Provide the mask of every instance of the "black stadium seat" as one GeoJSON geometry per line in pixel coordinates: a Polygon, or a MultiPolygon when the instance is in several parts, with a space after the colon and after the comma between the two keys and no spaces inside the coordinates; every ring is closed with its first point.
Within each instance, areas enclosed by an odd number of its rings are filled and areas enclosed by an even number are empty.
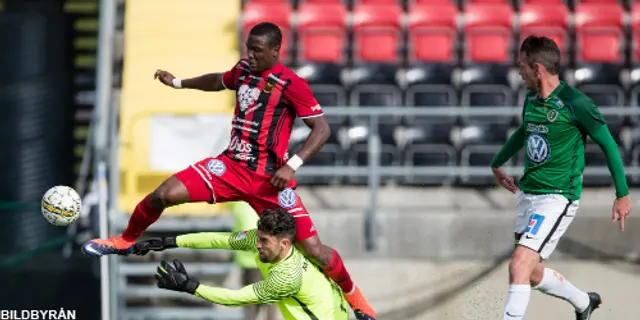
{"type": "MultiPolygon", "coordinates": [[[[583,64],[575,70],[574,75],[576,88],[580,90],[593,100],[598,107],[602,109],[609,107],[623,107],[627,105],[626,100],[626,93],[620,78],[620,74],[623,69],[621,65],[611,64],[583,64]]],[[[604,115],[607,122],[620,125],[624,121],[625,115],[604,115]]]]}
{"type": "MultiPolygon", "coordinates": [[[[460,140],[459,163],[462,167],[481,168],[488,169],[491,161],[495,155],[505,143],[508,137],[508,132],[509,126],[502,124],[494,124],[476,123],[462,128],[460,132],[460,140]]],[[[495,184],[493,176],[489,175],[462,174],[460,177],[459,183],[464,186],[480,186],[487,187],[495,184]]]]}
{"type": "MultiPolygon", "coordinates": [[[[369,127],[367,123],[360,123],[349,127],[346,134],[347,138],[346,146],[348,159],[347,161],[350,166],[365,167],[369,165],[369,141],[371,141],[371,136],[369,131],[369,127]]],[[[398,146],[396,138],[396,126],[388,124],[380,124],[378,127],[378,134],[380,138],[380,144],[379,166],[390,166],[397,165],[399,157],[398,146]]],[[[367,183],[367,177],[348,177],[349,183],[362,185],[367,183]]],[[[391,177],[383,176],[380,181],[384,183],[389,181],[391,177]]]]}
{"type": "MultiPolygon", "coordinates": [[[[461,106],[478,107],[510,107],[515,105],[515,94],[509,86],[508,78],[509,66],[499,64],[493,65],[485,64],[483,65],[471,65],[464,69],[461,76],[461,85],[462,89],[460,102],[461,106]]],[[[464,123],[483,122],[487,121],[504,123],[509,124],[513,119],[512,115],[494,116],[463,116],[461,118],[464,123]]]]}
{"type": "MultiPolygon", "coordinates": [[[[456,153],[451,140],[451,135],[452,125],[444,123],[434,123],[432,124],[410,127],[405,130],[406,140],[406,144],[402,151],[403,165],[409,167],[454,167],[456,163],[456,153]]],[[[439,185],[451,183],[456,176],[446,172],[435,175],[424,175],[414,174],[401,177],[399,183],[407,185],[439,185]]]]}

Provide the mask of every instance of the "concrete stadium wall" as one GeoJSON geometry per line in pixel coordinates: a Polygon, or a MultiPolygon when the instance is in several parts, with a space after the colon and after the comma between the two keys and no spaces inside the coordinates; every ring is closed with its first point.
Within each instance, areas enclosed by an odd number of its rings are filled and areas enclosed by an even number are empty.
{"type": "MultiPolygon", "coordinates": [[[[514,242],[513,231],[515,196],[501,190],[478,191],[473,190],[419,189],[384,188],[379,195],[380,214],[377,223],[380,229],[380,249],[374,252],[364,250],[364,211],[369,203],[366,190],[355,188],[302,188],[298,191],[314,219],[322,241],[340,251],[353,278],[376,309],[380,320],[500,320],[507,293],[508,258],[514,242]]],[[[640,309],[637,299],[640,295],[640,262],[638,256],[640,237],[636,231],[640,228],[640,218],[632,217],[623,234],[610,219],[613,191],[608,190],[586,190],[577,217],[547,265],[563,274],[568,280],[584,290],[600,292],[605,303],[593,316],[593,320],[637,319],[640,309]]],[[[574,319],[573,308],[566,302],[534,292],[528,308],[527,320],[574,319]]],[[[239,284],[239,274],[235,272],[223,285],[233,287],[239,284]]],[[[631,197],[637,199],[635,190],[631,197]]]]}
{"type": "MultiPolygon", "coordinates": [[[[516,197],[502,190],[478,191],[474,190],[418,189],[384,188],[379,195],[379,214],[377,222],[380,232],[380,248],[374,252],[366,252],[364,240],[364,215],[369,199],[365,189],[304,188],[300,193],[311,213],[322,240],[341,252],[353,277],[378,311],[380,319],[452,320],[475,319],[479,320],[500,319],[506,296],[508,258],[514,242],[513,236],[514,210],[516,197]]],[[[640,295],[640,235],[636,230],[640,229],[640,218],[632,216],[623,234],[611,220],[612,189],[584,191],[580,211],[548,263],[576,285],[587,290],[601,293],[605,302],[602,308],[595,313],[593,319],[636,319],[640,309],[637,299],[640,295]]],[[[568,303],[534,292],[526,319],[572,319],[574,310],[568,303]]],[[[638,199],[633,191],[632,198],[638,199]]]]}
{"type": "MultiPolygon", "coordinates": [[[[385,320],[499,320],[504,307],[507,290],[507,262],[503,260],[492,261],[462,260],[440,262],[418,259],[367,258],[365,259],[346,259],[345,263],[355,282],[359,285],[378,314],[378,319],[385,320]]],[[[637,319],[640,308],[637,300],[640,295],[640,267],[626,263],[600,262],[570,259],[558,259],[549,262],[548,266],[560,272],[575,285],[587,291],[595,291],[601,294],[604,301],[603,306],[594,313],[593,320],[608,320],[637,319]]],[[[525,320],[559,320],[574,319],[573,307],[567,302],[533,291],[525,320]]],[[[238,281],[230,279],[231,284],[238,281]]]]}
{"type": "MultiPolygon", "coordinates": [[[[346,189],[329,195],[329,190],[319,191],[301,190],[300,194],[308,208],[324,242],[336,247],[345,257],[356,258],[389,257],[398,258],[459,259],[493,259],[501,257],[509,252],[514,243],[515,196],[505,191],[493,191],[481,197],[474,191],[405,191],[381,192],[377,222],[380,248],[375,252],[366,252],[364,240],[364,214],[368,200],[365,193],[346,189]]],[[[625,232],[619,232],[618,225],[611,222],[611,208],[614,193],[607,191],[588,191],[583,194],[578,214],[551,259],[568,258],[612,259],[640,261],[640,233],[634,231],[640,229],[640,219],[632,214],[627,223],[625,232]]],[[[638,199],[633,192],[632,199],[638,199]]]]}
{"type": "MultiPolygon", "coordinates": [[[[421,260],[402,260],[385,259],[384,261],[362,260],[348,260],[347,265],[355,280],[361,287],[378,313],[379,319],[408,320],[499,320],[505,304],[507,286],[507,262],[496,264],[490,262],[468,261],[457,261],[440,263],[421,260]]],[[[603,296],[604,304],[594,315],[593,320],[637,319],[640,306],[636,301],[639,295],[640,276],[638,267],[625,264],[614,264],[574,260],[550,261],[549,266],[560,272],[577,286],[589,291],[597,291],[603,296]]],[[[574,310],[568,303],[534,291],[525,319],[537,320],[574,319],[574,310]]]]}

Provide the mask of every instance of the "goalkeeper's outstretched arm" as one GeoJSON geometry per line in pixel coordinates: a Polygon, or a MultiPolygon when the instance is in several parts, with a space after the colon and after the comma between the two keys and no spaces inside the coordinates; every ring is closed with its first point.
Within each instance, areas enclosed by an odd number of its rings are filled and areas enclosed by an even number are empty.
{"type": "Polygon", "coordinates": [[[257,240],[257,236],[256,229],[255,229],[232,233],[224,232],[212,232],[194,233],[182,235],[176,237],[176,245],[181,248],[204,249],[222,249],[242,251],[248,251],[257,252],[256,244],[257,240]]]}
{"type": "Polygon", "coordinates": [[[200,284],[196,290],[195,295],[216,304],[234,307],[255,304],[270,304],[295,295],[300,289],[302,282],[302,276],[292,276],[291,274],[276,272],[271,272],[265,280],[254,283],[237,290],[228,289],[208,286],[200,284]]]}
{"type": "Polygon", "coordinates": [[[146,239],[137,241],[135,245],[134,253],[140,255],[144,255],[151,251],[162,251],[173,248],[212,249],[222,249],[257,252],[256,244],[257,240],[256,229],[232,233],[224,232],[211,232],[195,233],[180,235],[176,237],[167,237],[146,239]]]}

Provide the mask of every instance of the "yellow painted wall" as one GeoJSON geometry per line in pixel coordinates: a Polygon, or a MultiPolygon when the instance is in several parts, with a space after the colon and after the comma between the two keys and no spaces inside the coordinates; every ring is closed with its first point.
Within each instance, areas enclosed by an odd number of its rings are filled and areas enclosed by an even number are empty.
{"type": "MultiPolygon", "coordinates": [[[[126,2],[125,17],[125,50],[120,116],[120,168],[121,176],[119,205],[123,211],[130,212],[140,200],[173,172],[154,172],[149,169],[149,118],[153,113],[163,112],[188,114],[232,111],[234,95],[231,91],[211,93],[188,90],[176,90],[163,85],[152,78],[156,69],[165,69],[181,79],[212,72],[223,72],[232,67],[238,59],[236,24],[239,18],[241,5],[239,0],[135,0],[126,2]]],[[[190,204],[169,210],[175,212],[208,213],[221,208],[205,204],[190,204]]]]}

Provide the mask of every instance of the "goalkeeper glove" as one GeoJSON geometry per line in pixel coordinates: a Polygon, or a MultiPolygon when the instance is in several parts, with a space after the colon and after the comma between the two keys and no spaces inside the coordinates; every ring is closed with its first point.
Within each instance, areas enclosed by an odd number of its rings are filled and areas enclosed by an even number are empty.
{"type": "Polygon", "coordinates": [[[176,291],[189,293],[194,295],[199,285],[199,281],[196,279],[188,275],[182,263],[177,259],[173,261],[173,265],[165,260],[162,260],[160,266],[158,266],[155,278],[157,281],[157,286],[160,288],[176,291]]]}
{"type": "Polygon", "coordinates": [[[177,248],[176,237],[159,237],[155,238],[149,238],[151,239],[137,241],[134,246],[134,250],[133,253],[139,255],[146,255],[150,251],[161,251],[172,248],[177,248]]]}

